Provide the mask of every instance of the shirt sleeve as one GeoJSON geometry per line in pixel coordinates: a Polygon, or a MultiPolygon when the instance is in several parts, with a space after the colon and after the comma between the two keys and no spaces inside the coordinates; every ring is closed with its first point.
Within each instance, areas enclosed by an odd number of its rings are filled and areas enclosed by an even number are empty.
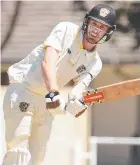
{"type": "Polygon", "coordinates": [[[79,76],[80,77],[75,78],[75,80],[74,80],[76,83],[73,88],[69,95],[69,97],[74,97],[78,99],[80,99],[82,96],[82,92],[87,89],[92,80],[96,78],[96,77],[100,72],[102,68],[102,62],[99,58],[95,60],[91,65],[91,67],[90,65],[88,70],[87,68],[87,71],[79,76]]]}
{"type": "Polygon", "coordinates": [[[44,42],[43,45],[44,43],[44,47],[49,46],[50,46],[57,50],[61,52],[63,49],[63,43],[66,32],[66,27],[64,23],[62,22],[58,24],[54,27],[54,28],[50,34],[44,42]]]}

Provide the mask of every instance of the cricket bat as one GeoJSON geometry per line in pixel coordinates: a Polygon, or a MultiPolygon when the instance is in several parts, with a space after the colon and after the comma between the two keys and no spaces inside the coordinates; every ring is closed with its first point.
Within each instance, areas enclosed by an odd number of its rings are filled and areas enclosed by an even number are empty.
{"type": "Polygon", "coordinates": [[[101,87],[100,87],[96,89],[92,89],[88,91],[83,92],[83,100],[85,104],[93,104],[100,103],[108,101],[112,101],[124,98],[126,97],[140,95],[140,78],[136,79],[134,79],[117,83],[101,87]]]}

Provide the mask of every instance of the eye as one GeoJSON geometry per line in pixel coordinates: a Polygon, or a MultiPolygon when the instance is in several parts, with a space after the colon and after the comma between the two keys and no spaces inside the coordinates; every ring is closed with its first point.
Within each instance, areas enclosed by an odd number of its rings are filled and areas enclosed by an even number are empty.
{"type": "Polygon", "coordinates": [[[106,28],[102,26],[99,28],[102,30],[106,30],[106,28]]]}
{"type": "Polygon", "coordinates": [[[91,26],[96,26],[96,23],[92,23],[91,26]]]}
{"type": "Polygon", "coordinates": [[[96,23],[97,22],[94,21],[90,22],[90,25],[96,25],[96,23]]]}

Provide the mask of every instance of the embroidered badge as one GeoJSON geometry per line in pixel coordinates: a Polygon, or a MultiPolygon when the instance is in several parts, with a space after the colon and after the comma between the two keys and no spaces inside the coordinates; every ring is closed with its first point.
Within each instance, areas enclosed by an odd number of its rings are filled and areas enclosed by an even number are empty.
{"type": "Polygon", "coordinates": [[[71,54],[71,50],[68,48],[67,52],[70,54],[71,54]]]}
{"type": "Polygon", "coordinates": [[[101,8],[100,11],[100,16],[105,17],[111,12],[109,10],[105,8],[101,8]]]}
{"type": "Polygon", "coordinates": [[[86,70],[86,67],[83,65],[81,65],[81,66],[77,68],[76,72],[79,74],[86,70]]]}
{"type": "Polygon", "coordinates": [[[25,102],[20,102],[19,107],[22,112],[26,112],[30,104],[25,102]]]}

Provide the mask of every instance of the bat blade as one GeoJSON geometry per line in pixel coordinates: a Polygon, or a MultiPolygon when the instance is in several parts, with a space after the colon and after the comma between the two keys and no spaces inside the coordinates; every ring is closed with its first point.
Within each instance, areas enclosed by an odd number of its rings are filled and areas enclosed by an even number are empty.
{"type": "Polygon", "coordinates": [[[140,79],[132,79],[134,80],[130,80],[117,83],[101,87],[100,87],[96,89],[91,90],[83,92],[83,100],[85,104],[93,104],[100,103],[104,101],[111,101],[116,100],[127,97],[132,96],[140,95],[140,79]]]}

